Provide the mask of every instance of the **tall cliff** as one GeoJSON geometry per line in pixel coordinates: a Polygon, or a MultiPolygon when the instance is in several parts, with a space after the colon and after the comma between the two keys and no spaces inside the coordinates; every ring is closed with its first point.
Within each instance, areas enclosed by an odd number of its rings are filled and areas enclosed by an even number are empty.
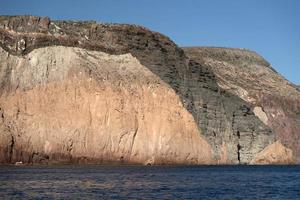
{"type": "Polygon", "coordinates": [[[202,65],[210,69],[216,76],[218,85],[223,89],[239,97],[249,103],[256,116],[265,124],[274,131],[276,139],[293,151],[294,156],[299,163],[300,159],[300,92],[296,85],[292,84],[274,70],[269,63],[255,52],[243,49],[218,48],[208,47],[194,47],[192,48],[184,48],[185,53],[191,58],[195,60],[202,65]]]}
{"type": "Polygon", "coordinates": [[[275,131],[255,114],[252,103],[221,86],[212,69],[196,57],[187,57],[182,49],[165,36],[134,25],[106,24],[98,24],[94,22],[52,21],[48,17],[43,18],[30,16],[2,16],[0,22],[0,163],[9,163],[21,161],[28,163],[75,162],[83,163],[122,162],[149,164],[194,164],[287,163],[294,162],[293,153],[293,146],[279,140],[275,131]]]}

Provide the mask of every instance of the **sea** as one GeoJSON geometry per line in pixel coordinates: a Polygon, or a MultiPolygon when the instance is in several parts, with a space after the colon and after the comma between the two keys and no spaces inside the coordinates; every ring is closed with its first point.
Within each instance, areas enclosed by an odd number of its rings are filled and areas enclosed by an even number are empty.
{"type": "Polygon", "coordinates": [[[0,199],[112,199],[229,199],[277,199],[281,200],[290,199],[300,199],[300,166],[110,166],[88,165],[83,166],[79,165],[64,165],[60,166],[0,166],[0,199]]]}

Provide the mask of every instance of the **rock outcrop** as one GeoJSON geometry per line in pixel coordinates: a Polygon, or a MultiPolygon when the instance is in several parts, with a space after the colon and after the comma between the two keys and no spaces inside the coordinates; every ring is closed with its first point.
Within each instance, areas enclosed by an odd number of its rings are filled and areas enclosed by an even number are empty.
{"type": "Polygon", "coordinates": [[[199,56],[187,57],[183,50],[166,37],[160,34],[135,25],[99,24],[92,22],[52,21],[48,18],[28,16],[2,16],[0,22],[0,163],[14,163],[18,161],[25,163],[45,163],[62,162],[85,163],[120,162],[146,164],[235,164],[280,163],[293,162],[294,147],[290,144],[292,151],[285,147],[287,142],[280,143],[275,130],[269,123],[270,119],[264,107],[254,109],[252,102],[220,86],[219,78],[210,67],[198,60],[199,56]]]}
{"type": "Polygon", "coordinates": [[[254,52],[243,49],[217,48],[208,47],[195,47],[191,48],[184,48],[185,52],[190,58],[195,60],[202,65],[212,70],[216,77],[218,85],[223,89],[239,97],[249,103],[256,116],[265,124],[271,128],[276,135],[276,140],[279,140],[285,146],[291,149],[295,158],[300,162],[300,91],[296,86],[285,79],[273,69],[271,65],[263,58],[254,52]]]}
{"type": "Polygon", "coordinates": [[[268,164],[292,164],[294,161],[293,155],[292,151],[284,146],[278,141],[270,145],[257,155],[255,157],[250,163],[265,165],[268,164]]]}

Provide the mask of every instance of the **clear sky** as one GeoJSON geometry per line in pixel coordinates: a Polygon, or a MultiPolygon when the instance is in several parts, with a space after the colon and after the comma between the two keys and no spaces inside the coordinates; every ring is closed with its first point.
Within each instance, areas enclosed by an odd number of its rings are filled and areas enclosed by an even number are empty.
{"type": "Polygon", "coordinates": [[[300,84],[300,0],[81,0],[10,0],[0,0],[0,15],[18,15],[27,14],[43,16],[48,16],[52,19],[95,20],[101,22],[132,23],[144,26],[152,30],[160,32],[168,36],[180,46],[216,46],[246,48],[256,51],[269,61],[277,71],[296,84],[300,84]]]}

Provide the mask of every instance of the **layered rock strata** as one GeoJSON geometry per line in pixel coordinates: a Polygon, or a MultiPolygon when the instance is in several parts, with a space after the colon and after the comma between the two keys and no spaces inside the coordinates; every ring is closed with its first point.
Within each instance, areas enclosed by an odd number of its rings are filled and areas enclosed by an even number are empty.
{"type": "Polygon", "coordinates": [[[183,51],[167,37],[139,26],[112,24],[98,24],[94,22],[51,21],[47,18],[28,16],[4,17],[0,18],[0,110],[1,114],[0,131],[0,163],[11,163],[19,161],[26,163],[76,162],[81,163],[120,162],[146,164],[255,164],[260,162],[279,163],[293,162],[293,153],[283,145],[275,145],[282,150],[268,153],[274,144],[278,144],[277,136],[262,119],[267,117],[254,114],[252,103],[219,86],[218,78],[214,75],[213,70],[194,58],[187,57],[183,51]],[[270,154],[273,159],[267,159],[270,154]]]}

